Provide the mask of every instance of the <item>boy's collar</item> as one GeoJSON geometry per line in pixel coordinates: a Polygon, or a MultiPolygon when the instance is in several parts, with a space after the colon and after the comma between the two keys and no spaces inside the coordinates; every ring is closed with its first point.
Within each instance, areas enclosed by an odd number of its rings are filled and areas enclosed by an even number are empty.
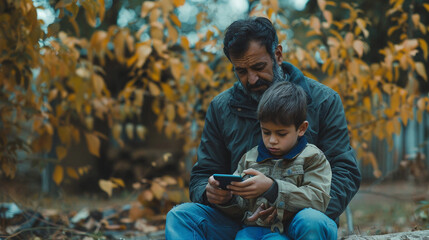
{"type": "Polygon", "coordinates": [[[285,155],[281,157],[276,156],[272,155],[269,151],[265,146],[263,142],[263,140],[261,140],[258,146],[258,152],[257,163],[261,163],[267,160],[274,159],[282,159],[289,160],[293,159],[303,151],[307,144],[307,141],[305,136],[303,136],[298,138],[298,141],[296,145],[285,155]]]}

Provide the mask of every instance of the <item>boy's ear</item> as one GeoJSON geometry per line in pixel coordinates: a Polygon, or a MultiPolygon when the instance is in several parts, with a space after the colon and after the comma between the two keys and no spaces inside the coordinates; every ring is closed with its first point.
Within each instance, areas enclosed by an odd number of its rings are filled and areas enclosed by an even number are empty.
{"type": "Polygon", "coordinates": [[[298,130],[298,134],[300,137],[303,136],[308,128],[309,123],[307,122],[309,121],[305,121],[299,126],[298,130]]]}

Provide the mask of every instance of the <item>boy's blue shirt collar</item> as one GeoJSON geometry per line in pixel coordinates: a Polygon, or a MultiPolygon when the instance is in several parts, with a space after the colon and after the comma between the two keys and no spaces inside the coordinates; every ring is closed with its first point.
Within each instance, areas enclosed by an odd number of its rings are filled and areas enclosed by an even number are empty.
{"type": "Polygon", "coordinates": [[[258,147],[258,153],[257,162],[260,163],[270,159],[282,159],[289,160],[293,159],[299,154],[303,151],[307,144],[307,140],[305,136],[303,136],[298,138],[298,142],[297,143],[287,154],[282,157],[275,156],[270,153],[268,149],[264,146],[263,140],[260,141],[258,147]]]}

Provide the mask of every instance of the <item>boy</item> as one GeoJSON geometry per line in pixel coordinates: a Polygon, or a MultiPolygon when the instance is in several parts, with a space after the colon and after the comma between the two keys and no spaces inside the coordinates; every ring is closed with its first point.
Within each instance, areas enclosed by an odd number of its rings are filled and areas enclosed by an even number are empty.
{"type": "MultiPolygon", "coordinates": [[[[244,175],[246,181],[240,182],[233,182],[227,187],[234,196],[229,203],[215,205],[222,211],[233,218],[241,218],[245,227],[237,233],[236,239],[260,239],[265,236],[284,239],[297,238],[288,234],[289,223],[298,211],[307,208],[312,208],[322,212],[326,211],[330,198],[331,171],[329,163],[322,151],[312,144],[308,144],[304,136],[309,124],[306,120],[307,104],[307,97],[303,89],[299,86],[289,82],[282,82],[274,84],[265,91],[256,110],[262,133],[262,140],[259,145],[250,150],[242,157],[234,174],[239,175],[244,175]],[[271,225],[262,219],[255,219],[254,214],[269,207],[275,207],[278,215],[271,225]]],[[[338,236],[326,236],[326,239],[336,239],[338,236]]]]}

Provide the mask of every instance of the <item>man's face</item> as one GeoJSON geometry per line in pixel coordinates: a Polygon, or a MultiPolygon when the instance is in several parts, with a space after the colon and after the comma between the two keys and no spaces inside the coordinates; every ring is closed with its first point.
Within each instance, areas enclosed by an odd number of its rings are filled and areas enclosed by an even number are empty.
{"type": "Polygon", "coordinates": [[[238,57],[231,56],[231,61],[234,67],[235,72],[241,83],[248,91],[252,98],[258,101],[264,92],[273,82],[274,76],[277,75],[275,79],[283,79],[283,74],[280,66],[281,60],[281,46],[276,48],[275,55],[276,60],[275,62],[266,50],[265,46],[253,40],[250,44],[249,48],[242,56],[238,57]]]}

